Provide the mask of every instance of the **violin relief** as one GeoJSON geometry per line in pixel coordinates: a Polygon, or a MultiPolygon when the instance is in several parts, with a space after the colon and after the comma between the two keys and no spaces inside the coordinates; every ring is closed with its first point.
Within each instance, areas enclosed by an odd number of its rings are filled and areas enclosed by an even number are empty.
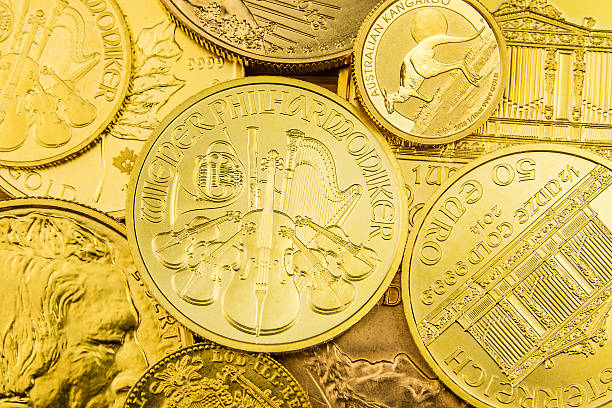
{"type": "Polygon", "coordinates": [[[130,38],[121,12],[113,0],[95,1],[54,0],[46,2],[13,0],[8,4],[0,3],[0,8],[7,10],[2,16],[7,35],[0,35],[0,135],[0,160],[5,164],[35,165],[54,161],[76,152],[91,143],[112,121],[122,104],[129,83],[131,64],[130,38]]]}

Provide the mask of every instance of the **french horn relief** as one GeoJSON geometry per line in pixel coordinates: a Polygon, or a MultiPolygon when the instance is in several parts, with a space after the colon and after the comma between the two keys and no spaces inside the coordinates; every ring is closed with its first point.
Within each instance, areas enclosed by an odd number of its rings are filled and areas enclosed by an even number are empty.
{"type": "Polygon", "coordinates": [[[354,301],[356,294],[355,282],[367,279],[381,263],[378,253],[365,243],[354,242],[342,227],[363,194],[362,187],[356,183],[344,188],[339,184],[333,155],[323,143],[296,129],[287,129],[285,149],[265,149],[259,140],[273,135],[264,135],[259,127],[251,126],[244,129],[245,150],[241,156],[248,158],[244,164],[228,142],[220,140],[210,143],[205,155],[183,159],[182,164],[192,166],[191,177],[180,177],[174,188],[174,203],[182,202],[185,195],[192,196],[188,207],[176,205],[172,231],[158,233],[151,242],[158,262],[172,271],[172,287],[179,297],[192,305],[205,306],[220,303],[226,321],[240,331],[259,337],[284,332],[296,323],[304,301],[311,311],[320,315],[333,315],[347,309],[354,301]],[[202,209],[223,208],[227,212],[215,218],[202,216],[202,209]],[[246,204],[246,212],[234,211],[241,202],[246,204]]]}

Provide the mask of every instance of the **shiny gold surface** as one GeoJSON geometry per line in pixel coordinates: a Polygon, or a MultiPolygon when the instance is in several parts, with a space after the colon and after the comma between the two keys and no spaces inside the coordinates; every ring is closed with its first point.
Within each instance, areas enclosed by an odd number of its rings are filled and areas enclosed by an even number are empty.
{"type": "Polygon", "coordinates": [[[3,265],[0,305],[2,312],[0,319],[0,407],[74,408],[87,407],[121,407],[129,389],[143,373],[147,366],[189,342],[189,337],[183,328],[158,305],[146,290],[130,254],[123,225],[91,209],[63,201],[43,199],[17,199],[0,202],[0,259],[3,265]]]}
{"type": "Polygon", "coordinates": [[[51,163],[73,155],[90,145],[113,120],[122,105],[129,86],[132,66],[132,52],[129,32],[122,11],[114,0],[92,1],[64,0],[35,1],[27,0],[9,0],[0,2],[2,13],[2,32],[0,36],[0,135],[0,165],[15,167],[32,167],[51,163]]]}
{"type": "Polygon", "coordinates": [[[364,315],[382,295],[397,269],[406,237],[405,195],[396,164],[379,133],[343,100],[325,90],[300,81],[273,77],[257,77],[221,84],[191,98],[169,115],[142,151],[131,178],[127,220],[132,250],[155,297],[172,313],[195,332],[217,342],[246,350],[285,351],[307,347],[330,339],[344,331],[364,315]]]}
{"type": "Polygon", "coordinates": [[[354,40],[361,23],[378,0],[324,0],[215,0],[161,0],[168,9],[194,36],[202,41],[203,45],[221,55],[233,57],[246,65],[256,65],[270,70],[281,71],[308,71],[319,70],[347,63],[350,57],[354,40]]]}
{"type": "Polygon", "coordinates": [[[124,408],[144,408],[167,407],[185,408],[192,407],[221,408],[239,407],[284,408],[312,408],[300,386],[284,368],[269,357],[262,354],[249,354],[210,344],[200,344],[179,351],[161,360],[147,371],[130,392],[124,408]]]}
{"type": "Polygon", "coordinates": [[[608,406],[612,398],[610,391],[612,348],[608,339],[612,327],[609,316],[612,305],[612,276],[610,269],[612,246],[610,199],[612,179],[612,162],[578,149],[542,144],[510,148],[488,155],[462,168],[427,203],[409,239],[403,264],[402,287],[408,324],[424,357],[444,382],[468,402],[479,407],[570,406],[597,407],[608,406]]]}
{"type": "Polygon", "coordinates": [[[354,72],[360,99],[373,120],[389,132],[413,142],[428,144],[446,143],[462,138],[480,126],[494,110],[502,95],[507,79],[508,68],[505,42],[494,19],[478,1],[466,0],[444,0],[424,7],[423,2],[388,0],[379,4],[364,21],[355,44],[354,72]]]}
{"type": "Polygon", "coordinates": [[[298,381],[307,393],[313,408],[344,408],[348,407],[369,408],[392,408],[413,407],[436,408],[464,408],[467,404],[457,397],[437,379],[421,355],[409,331],[402,304],[400,277],[399,271],[387,291],[373,309],[362,319],[342,335],[330,342],[304,351],[274,356],[298,381]]]}
{"type": "Polygon", "coordinates": [[[206,51],[174,25],[159,2],[146,0],[119,0],[132,34],[135,59],[132,75],[132,87],[124,103],[124,111],[119,115],[113,128],[102,136],[101,141],[86,152],[71,161],[58,163],[46,168],[24,170],[0,168],[0,187],[13,196],[47,196],[79,202],[117,216],[124,216],[127,187],[129,176],[139,151],[161,119],[185,99],[205,87],[244,75],[240,64],[229,62],[206,51]]]}

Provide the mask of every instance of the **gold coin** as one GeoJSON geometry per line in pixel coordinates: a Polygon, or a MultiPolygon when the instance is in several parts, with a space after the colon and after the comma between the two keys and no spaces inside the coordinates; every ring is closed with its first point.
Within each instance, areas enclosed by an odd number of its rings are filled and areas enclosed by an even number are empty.
{"type": "Polygon", "coordinates": [[[132,53],[129,32],[121,10],[114,0],[55,0],[47,1],[13,0],[6,3],[0,0],[0,25],[5,31],[0,31],[0,127],[0,165],[14,167],[36,167],[68,158],[89,146],[113,120],[121,107],[128,89],[132,64],[132,53]]]}
{"type": "Polygon", "coordinates": [[[305,82],[275,77],[257,77],[220,84],[191,98],[168,116],[143,148],[131,177],[126,216],[131,246],[152,292],[165,308],[194,332],[224,345],[252,351],[289,351],[315,345],[340,334],[367,313],[386,289],[398,268],[406,237],[405,196],[397,165],[380,134],[346,102],[328,91],[305,82]]]}
{"type": "Polygon", "coordinates": [[[248,65],[255,65],[274,70],[308,71],[325,69],[348,62],[359,26],[378,0],[336,0],[332,1],[304,0],[287,1],[283,0],[260,0],[256,1],[242,0],[161,0],[171,14],[208,48],[224,56],[231,56],[248,65]]]}
{"type": "Polygon", "coordinates": [[[120,0],[119,4],[124,12],[132,34],[135,60],[132,76],[132,87],[126,98],[123,111],[117,118],[115,125],[102,135],[99,143],[72,160],[60,162],[46,168],[25,170],[0,168],[0,187],[13,196],[47,196],[79,202],[116,216],[123,217],[129,176],[139,151],[158,123],[182,101],[204,87],[244,75],[240,64],[229,62],[206,51],[184,33],[172,22],[159,2],[144,0],[120,0]]]}
{"type": "Polygon", "coordinates": [[[612,249],[612,213],[609,207],[612,181],[612,163],[596,155],[573,148],[537,144],[506,149],[486,156],[462,168],[426,205],[408,243],[403,264],[402,287],[406,316],[417,345],[438,376],[461,397],[477,407],[529,407],[567,406],[596,407],[609,406],[612,396],[612,346],[608,339],[612,326],[609,314],[612,304],[612,274],[610,268],[612,249]]]}
{"type": "Polygon", "coordinates": [[[409,331],[402,305],[399,271],[384,295],[366,316],[343,334],[332,341],[300,352],[279,354],[275,357],[298,381],[307,393],[313,408],[344,408],[348,407],[369,408],[380,407],[465,408],[466,404],[457,397],[438,380],[421,355],[409,331]]]}
{"type": "Polygon", "coordinates": [[[264,354],[250,354],[212,344],[199,344],[177,351],[158,362],[147,371],[129,393],[124,408],[185,407],[227,408],[236,407],[296,408],[311,408],[309,401],[301,387],[285,368],[264,354]]]}
{"type": "Polygon", "coordinates": [[[361,101],[375,122],[393,134],[414,142],[429,144],[446,143],[464,137],[482,125],[494,110],[501,99],[506,84],[508,70],[506,44],[497,25],[486,9],[476,0],[436,0],[424,6],[422,1],[388,0],[380,3],[364,22],[355,44],[355,77],[361,101]]]}
{"type": "Polygon", "coordinates": [[[88,208],[63,201],[46,199],[18,199],[0,202],[0,260],[4,266],[0,294],[0,339],[0,384],[0,406],[65,407],[121,407],[130,387],[136,383],[149,364],[177,350],[190,341],[185,329],[162,309],[145,289],[142,279],[132,260],[123,225],[104,215],[88,208]]]}

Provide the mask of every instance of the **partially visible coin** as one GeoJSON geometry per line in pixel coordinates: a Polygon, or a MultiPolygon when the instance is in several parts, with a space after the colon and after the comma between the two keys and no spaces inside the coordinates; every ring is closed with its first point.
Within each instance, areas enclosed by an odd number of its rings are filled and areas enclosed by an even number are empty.
{"type": "Polygon", "coordinates": [[[123,217],[126,199],[127,185],[137,154],[160,120],[185,99],[205,87],[244,75],[240,64],[230,62],[205,50],[172,23],[160,2],[144,0],[118,0],[133,35],[134,70],[131,74],[133,85],[125,100],[123,112],[117,117],[116,124],[102,136],[100,142],[84,153],[70,161],[63,161],[41,169],[16,169],[0,168],[0,187],[13,196],[47,196],[79,202],[116,216],[123,217]]]}
{"type": "Polygon", "coordinates": [[[233,56],[248,65],[259,65],[267,69],[280,70],[303,71],[320,70],[348,62],[359,26],[378,0],[325,0],[161,0],[178,21],[179,21],[208,47],[221,55],[233,56]]]}
{"type": "Polygon", "coordinates": [[[48,199],[16,199],[0,202],[0,260],[3,266],[0,293],[0,336],[3,340],[0,344],[0,406],[71,407],[93,406],[118,408],[122,406],[130,386],[136,383],[149,364],[191,342],[188,332],[159,306],[144,287],[142,279],[132,260],[122,224],[94,210],[68,202],[48,199]]]}
{"type": "Polygon", "coordinates": [[[295,353],[284,353],[275,357],[298,381],[307,393],[313,408],[376,408],[380,407],[401,408],[405,407],[466,408],[466,403],[459,399],[437,379],[422,357],[409,331],[402,305],[400,281],[400,271],[381,300],[365,317],[343,334],[329,343],[295,353]]]}
{"type": "Polygon", "coordinates": [[[612,308],[612,211],[609,204],[612,197],[612,162],[581,150],[553,145],[535,144],[507,149],[488,155],[460,169],[452,179],[443,185],[425,207],[409,239],[403,264],[402,291],[408,324],[423,355],[439,377],[460,396],[477,407],[573,406],[592,407],[608,406],[612,400],[612,345],[609,340],[612,327],[610,312],[612,308]]]}
{"type": "Polygon", "coordinates": [[[494,19],[477,0],[441,0],[432,2],[387,0],[378,5],[363,23],[355,47],[355,76],[360,98],[371,117],[382,127],[394,134],[414,142],[429,144],[447,143],[467,135],[483,124],[500,102],[508,76],[507,52],[504,39],[494,19]]]}
{"type": "Polygon", "coordinates": [[[132,173],[126,217],[132,248],[150,288],[168,311],[198,334],[224,345],[254,351],[290,351],[318,344],[340,334],[366,314],[384,292],[398,268],[407,233],[405,192],[397,163],[377,130],[345,101],[325,89],[300,81],[277,77],[255,77],[220,84],[189,99],[168,116],[145,146],[132,173]]]}
{"type": "Polygon", "coordinates": [[[198,344],[178,351],[164,358],[149,369],[132,389],[126,398],[125,408],[186,407],[226,408],[235,407],[290,408],[311,408],[309,401],[301,387],[285,368],[264,354],[250,354],[211,344],[198,344]]]}
{"type": "Polygon", "coordinates": [[[132,64],[132,52],[129,31],[121,10],[115,0],[86,1],[66,0],[35,2],[25,0],[11,2],[10,6],[0,1],[0,28],[6,31],[0,35],[0,140],[0,165],[15,167],[35,167],[59,161],[78,153],[94,142],[105,128],[114,120],[122,105],[130,84],[132,64]]]}

